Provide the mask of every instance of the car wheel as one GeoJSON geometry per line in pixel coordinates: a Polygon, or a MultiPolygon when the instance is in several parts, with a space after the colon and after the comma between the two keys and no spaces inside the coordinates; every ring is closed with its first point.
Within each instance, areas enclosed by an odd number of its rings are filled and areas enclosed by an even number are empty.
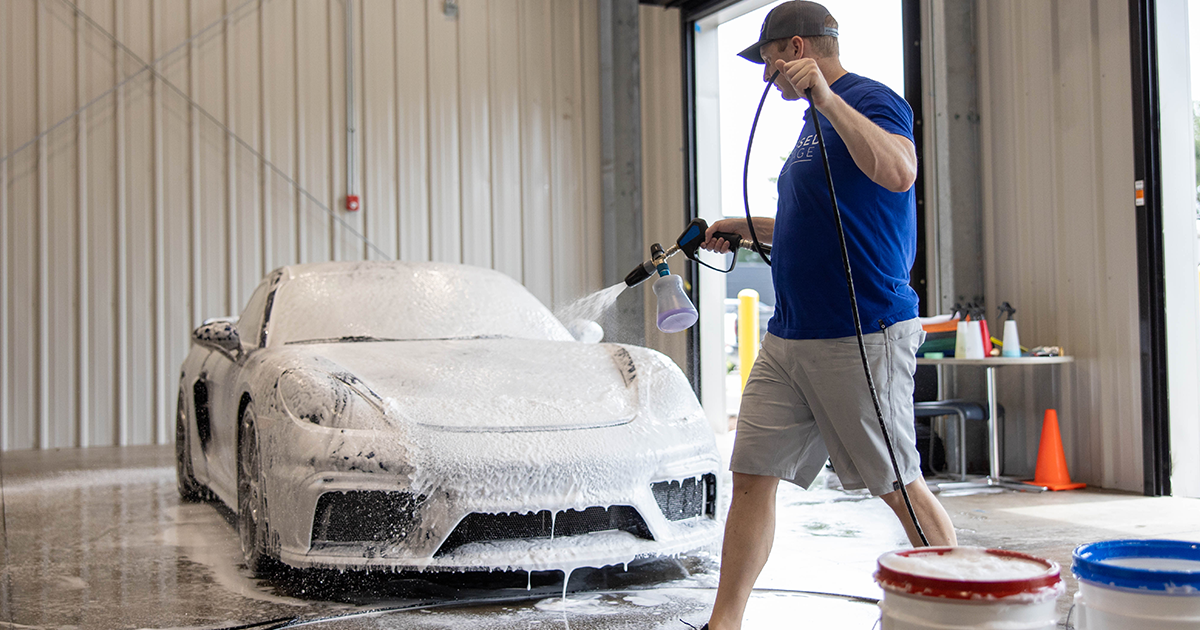
{"type": "Polygon", "coordinates": [[[239,426],[238,449],[238,512],[237,517],[239,536],[244,559],[249,570],[256,575],[265,573],[274,568],[275,563],[269,556],[267,542],[268,527],[261,461],[253,404],[249,404],[243,412],[239,426]]]}
{"type": "Polygon", "coordinates": [[[177,481],[178,492],[182,500],[188,502],[196,502],[208,500],[210,496],[209,490],[195,479],[191,456],[190,441],[190,434],[185,407],[186,401],[182,390],[178,394],[177,404],[175,446],[177,481]]]}

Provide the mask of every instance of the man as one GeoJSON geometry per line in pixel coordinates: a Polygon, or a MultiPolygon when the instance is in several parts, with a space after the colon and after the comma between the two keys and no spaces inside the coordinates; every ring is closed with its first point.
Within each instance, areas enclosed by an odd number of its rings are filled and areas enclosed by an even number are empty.
{"type": "MultiPolygon", "coordinates": [[[[914,546],[921,544],[903,502],[862,368],[837,233],[816,132],[806,115],[801,134],[779,177],[777,219],[755,217],[753,226],[761,242],[773,242],[772,276],[776,292],[776,310],[743,394],[732,461],[733,496],[725,531],[719,587],[708,630],[739,629],[747,600],[770,551],[774,535],[775,495],[780,478],[807,488],[829,458],[845,488],[867,488],[896,512],[914,546]]],[[[910,106],[886,86],[846,71],[838,60],[837,23],[822,5],[795,0],[775,7],[763,23],[759,40],[739,55],[764,66],[764,82],[778,69],[775,85],[785,101],[797,101],[809,90],[819,115],[844,226],[865,343],[879,401],[903,480],[921,526],[931,545],[955,545],[957,540],[948,515],[923,482],[915,445],[912,399],[915,352],[924,336],[917,319],[918,299],[908,280],[915,253],[915,199],[913,189],[917,167],[910,106]]],[[[751,238],[744,219],[724,219],[710,226],[705,249],[728,252],[728,244],[711,236],[719,230],[751,238]]]]}

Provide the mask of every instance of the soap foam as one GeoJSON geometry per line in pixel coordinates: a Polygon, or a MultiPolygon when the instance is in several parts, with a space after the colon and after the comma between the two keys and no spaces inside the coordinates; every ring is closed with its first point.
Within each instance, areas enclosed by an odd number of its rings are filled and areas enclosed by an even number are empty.
{"type": "Polygon", "coordinates": [[[909,555],[889,555],[881,558],[881,563],[889,569],[896,571],[929,578],[963,581],[1006,581],[1032,579],[1046,574],[1049,568],[1042,563],[1022,558],[993,554],[981,549],[957,548],[945,554],[921,553],[909,555]]]}
{"type": "Polygon", "coordinates": [[[1187,572],[1200,572],[1200,561],[1174,558],[1142,557],[1116,557],[1103,559],[1101,563],[1106,565],[1129,568],[1158,571],[1187,572]]]}

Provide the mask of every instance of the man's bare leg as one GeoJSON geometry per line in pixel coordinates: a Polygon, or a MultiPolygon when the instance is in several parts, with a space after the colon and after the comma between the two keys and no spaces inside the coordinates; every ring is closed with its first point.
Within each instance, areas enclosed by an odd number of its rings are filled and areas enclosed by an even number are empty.
{"type": "MultiPolygon", "coordinates": [[[[931,546],[957,546],[956,534],[947,512],[929,489],[922,476],[905,486],[922,529],[931,546]]],[[[894,512],[904,526],[907,536],[915,548],[923,545],[913,525],[902,495],[898,490],[880,496],[894,512]]]]}
{"type": "Polygon", "coordinates": [[[775,525],[776,488],[780,479],[773,477],[735,473],[733,475],[733,494],[725,529],[717,596],[709,623],[709,630],[740,630],[745,608],[755,582],[768,558],[772,547],[775,525]]]}

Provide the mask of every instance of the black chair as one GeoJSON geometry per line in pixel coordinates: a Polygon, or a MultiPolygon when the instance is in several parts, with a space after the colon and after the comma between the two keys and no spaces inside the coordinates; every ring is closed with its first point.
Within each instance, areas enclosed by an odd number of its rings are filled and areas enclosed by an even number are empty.
{"type": "Polygon", "coordinates": [[[935,434],[932,430],[932,419],[940,417],[958,420],[957,434],[958,438],[959,480],[966,480],[966,449],[965,430],[967,421],[988,421],[988,411],[986,406],[978,402],[957,399],[937,400],[938,390],[936,366],[923,365],[918,367],[914,376],[914,413],[916,418],[930,418],[930,436],[928,454],[930,470],[936,471],[933,466],[935,459],[935,434]]]}

